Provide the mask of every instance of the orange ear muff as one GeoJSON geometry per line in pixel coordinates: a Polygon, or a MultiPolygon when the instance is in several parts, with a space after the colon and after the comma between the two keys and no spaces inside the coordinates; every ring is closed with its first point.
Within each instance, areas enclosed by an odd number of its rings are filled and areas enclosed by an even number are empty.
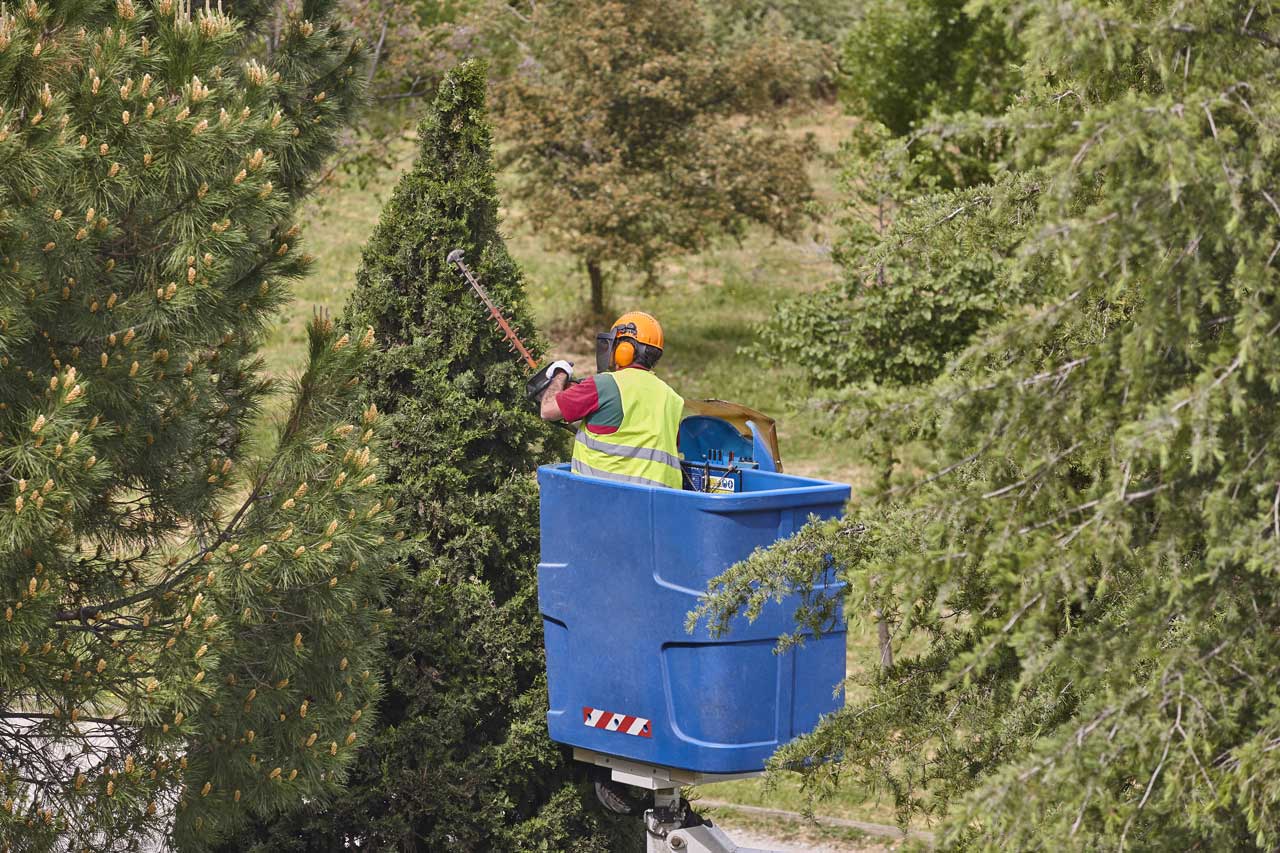
{"type": "Polygon", "coordinates": [[[625,368],[634,362],[636,354],[636,346],[631,342],[625,339],[618,342],[614,351],[614,363],[617,369],[625,368]]]}

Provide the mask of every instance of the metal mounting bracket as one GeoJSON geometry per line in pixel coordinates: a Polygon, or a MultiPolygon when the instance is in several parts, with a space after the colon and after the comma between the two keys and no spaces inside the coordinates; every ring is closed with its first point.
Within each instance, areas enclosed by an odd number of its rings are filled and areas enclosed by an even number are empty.
{"type": "Polygon", "coordinates": [[[645,853],[777,853],[773,851],[738,846],[721,830],[695,813],[680,796],[680,788],[715,782],[761,777],[764,771],[728,774],[704,773],[634,761],[582,748],[574,747],[574,760],[610,769],[612,780],[634,787],[653,791],[654,807],[643,814],[647,841],[645,853]]]}
{"type": "Polygon", "coordinates": [[[680,798],[680,788],[666,788],[654,790],[655,806],[644,814],[646,837],[646,853],[777,853],[772,851],[737,846],[724,832],[692,811],[687,802],[680,798]]]}

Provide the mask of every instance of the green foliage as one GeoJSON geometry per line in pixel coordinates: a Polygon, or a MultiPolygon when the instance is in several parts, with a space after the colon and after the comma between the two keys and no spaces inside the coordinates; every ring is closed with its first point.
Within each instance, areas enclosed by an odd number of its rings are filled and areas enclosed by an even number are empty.
{"type": "Polygon", "coordinates": [[[950,113],[968,111],[987,114],[1001,111],[1015,92],[1020,77],[1012,66],[1020,61],[1020,51],[1005,4],[968,4],[966,0],[867,0],[845,39],[840,60],[842,98],[854,113],[885,125],[894,135],[904,135],[932,112],[950,113]]]}
{"type": "Polygon", "coordinates": [[[783,30],[801,39],[834,47],[842,41],[846,31],[855,19],[860,0],[833,0],[829,2],[816,3],[811,0],[724,0],[724,2],[707,2],[703,4],[710,18],[713,30],[718,37],[731,37],[733,33],[776,29],[783,30]]]}
{"type": "Polygon", "coordinates": [[[981,6],[966,11],[963,2],[923,0],[906,4],[871,2],[848,37],[842,63],[848,104],[869,119],[855,130],[844,150],[846,165],[841,184],[846,200],[835,258],[845,271],[841,279],[820,291],[785,302],[763,328],[753,353],[766,362],[783,356],[800,365],[817,388],[872,383],[889,386],[932,380],[979,329],[1001,318],[1022,300],[1026,285],[1000,273],[1001,259],[1025,237],[1029,201],[1035,199],[1035,178],[1025,175],[1013,178],[1001,171],[1006,152],[1005,123],[997,114],[1008,104],[1019,73],[1011,64],[1021,50],[1001,9],[981,6]],[[1006,184],[1008,193],[992,194],[990,183],[1006,184]],[[917,126],[930,113],[934,117],[927,127],[917,126]]]}
{"type": "Polygon", "coordinates": [[[351,327],[374,326],[380,344],[367,374],[370,398],[386,416],[394,440],[387,457],[391,481],[416,539],[390,596],[395,610],[378,732],[362,751],[347,794],[329,807],[287,817],[238,840],[237,849],[342,850],[354,844],[373,849],[497,851],[626,850],[626,839],[643,839],[638,823],[610,824],[599,807],[590,806],[569,762],[545,734],[546,699],[540,616],[537,606],[538,496],[532,472],[538,464],[560,459],[567,450],[557,434],[549,433],[524,399],[525,373],[447,256],[452,248],[463,248],[473,270],[516,324],[530,328],[522,278],[498,231],[497,202],[485,112],[483,65],[462,64],[448,75],[420,129],[418,161],[401,180],[368,244],[346,321],[351,327]]]}
{"type": "Polygon", "coordinates": [[[1002,170],[1007,155],[1005,122],[998,115],[1008,104],[1021,73],[1011,65],[1021,51],[1000,5],[970,8],[953,0],[914,0],[909,4],[871,2],[848,37],[841,65],[847,105],[867,119],[856,128],[844,152],[846,162],[842,185],[846,200],[835,257],[845,271],[841,279],[822,290],[784,303],[761,331],[754,353],[767,362],[782,356],[802,365],[810,381],[818,387],[839,387],[850,383],[911,384],[931,380],[980,328],[1000,318],[1022,301],[1025,286],[1000,274],[1001,258],[1024,237],[1027,201],[1035,196],[1034,178],[1019,176],[1007,194],[992,195],[988,185],[1012,180],[1002,170]],[[963,223],[955,217],[971,211],[963,223]]]}
{"type": "MultiPolygon", "coordinates": [[[[846,389],[829,402],[834,428],[895,451],[883,491],[846,522],[812,534],[845,564],[854,616],[883,612],[893,627],[896,662],[872,676],[863,695],[778,759],[841,755],[809,772],[815,791],[849,778],[891,793],[904,817],[922,812],[943,816],[942,845],[950,849],[1273,849],[1279,844],[1280,640],[1273,628],[1280,616],[1280,496],[1275,437],[1280,431],[1280,276],[1280,203],[1274,190],[1280,169],[1280,22],[1273,8],[1211,0],[1193,5],[1044,1],[1019,5],[1029,65],[1042,70],[1004,120],[1014,174],[978,188],[991,202],[962,210],[949,193],[918,202],[911,214],[940,224],[895,249],[900,254],[958,241],[993,251],[996,278],[1021,288],[1029,305],[984,328],[935,382],[890,392],[846,389]]],[[[786,545],[734,568],[722,578],[704,615],[715,617],[752,603],[752,578],[784,587],[810,584],[799,555],[786,545]]]]}
{"type": "Polygon", "coordinates": [[[529,58],[504,88],[503,129],[510,146],[508,161],[520,174],[518,196],[547,240],[583,260],[591,282],[592,311],[602,315],[605,309],[605,277],[627,265],[653,283],[662,259],[705,249],[717,236],[743,237],[750,223],[763,223],[786,235],[802,223],[812,192],[804,168],[813,145],[783,133],[773,98],[778,91],[799,91],[805,83],[803,69],[786,39],[771,37],[749,42],[731,53],[711,38],[697,0],[643,0],[639,2],[567,0],[533,5],[525,36],[529,58]]]}
{"type": "Polygon", "coordinates": [[[841,0],[819,4],[805,0],[704,0],[700,4],[707,18],[710,38],[728,55],[756,50],[762,41],[769,41],[791,56],[798,72],[774,83],[772,95],[777,104],[806,100],[810,94],[834,101],[837,88],[836,56],[845,32],[854,19],[856,0],[841,0]]]}
{"type": "Polygon", "coordinates": [[[309,357],[271,456],[250,456],[242,439],[268,388],[254,356],[264,329],[307,266],[291,216],[355,106],[358,53],[323,1],[286,11],[267,4],[246,6],[241,18],[173,3],[33,2],[0,11],[0,453],[4,497],[0,513],[0,848],[117,851],[146,839],[198,850],[246,816],[332,795],[344,776],[379,689],[370,667],[376,655],[387,518],[370,446],[374,409],[359,428],[345,423],[372,335],[343,336],[323,317],[311,324],[309,357]],[[274,48],[267,58],[261,26],[278,14],[274,48]]]}
{"type": "Polygon", "coordinates": [[[765,364],[781,358],[801,365],[812,385],[834,389],[852,384],[906,385],[932,380],[980,328],[1008,314],[1023,298],[1025,285],[1003,273],[1002,258],[1023,239],[1038,189],[1035,177],[1002,175],[996,185],[922,195],[897,207],[892,196],[910,186],[937,184],[926,177],[928,151],[913,156],[907,145],[886,138],[883,129],[862,127],[846,150],[851,162],[841,182],[848,201],[841,222],[843,233],[834,255],[845,273],[837,283],[781,304],[773,317],[762,327],[753,353],[765,364]]]}

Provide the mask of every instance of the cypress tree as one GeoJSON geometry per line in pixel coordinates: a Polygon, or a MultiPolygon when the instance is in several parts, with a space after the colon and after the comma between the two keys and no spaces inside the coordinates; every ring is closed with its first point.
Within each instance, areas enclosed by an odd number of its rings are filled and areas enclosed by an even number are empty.
{"type": "Polygon", "coordinates": [[[607,819],[545,731],[546,692],[536,585],[539,533],[535,466],[565,458],[565,442],[542,424],[524,398],[525,372],[446,255],[454,248],[463,248],[473,270],[517,325],[532,329],[521,274],[501,240],[485,103],[484,65],[465,63],[448,74],[419,130],[418,162],[400,182],[368,244],[346,320],[353,328],[374,327],[380,344],[368,372],[368,394],[388,421],[390,483],[405,511],[405,525],[417,536],[392,592],[393,619],[379,731],[362,750],[347,795],[322,814],[300,814],[263,827],[241,840],[241,849],[339,850],[355,843],[374,849],[489,851],[622,851],[643,837],[639,823],[607,819]]]}
{"type": "Polygon", "coordinates": [[[324,317],[311,325],[311,357],[272,455],[259,459],[242,439],[267,390],[255,354],[264,327],[310,261],[301,251],[293,212],[355,106],[358,51],[320,0],[295,7],[248,3],[236,16],[171,0],[31,2],[0,11],[0,505],[0,850],[135,850],[141,839],[198,849],[251,810],[265,812],[333,794],[371,716],[384,507],[369,443],[376,409],[345,423],[372,333],[345,335],[324,317]],[[271,51],[264,51],[267,23],[276,29],[271,51]]]}

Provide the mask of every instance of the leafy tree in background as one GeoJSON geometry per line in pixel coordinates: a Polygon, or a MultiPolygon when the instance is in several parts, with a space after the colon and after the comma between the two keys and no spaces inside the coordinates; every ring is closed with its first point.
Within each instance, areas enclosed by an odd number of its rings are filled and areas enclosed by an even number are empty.
{"type": "Polygon", "coordinates": [[[702,9],[707,18],[710,36],[728,56],[740,51],[752,51],[752,45],[766,38],[784,43],[797,67],[798,74],[789,75],[773,87],[773,99],[780,106],[791,100],[804,100],[811,94],[826,100],[835,100],[838,79],[836,59],[845,34],[855,17],[856,0],[817,3],[805,0],[701,0],[702,9]],[[781,83],[802,85],[795,90],[784,89],[781,83]]]}
{"type": "Polygon", "coordinates": [[[245,449],[245,429],[269,390],[254,350],[288,292],[287,281],[308,269],[292,216],[355,104],[360,56],[325,2],[307,2],[281,14],[270,52],[265,39],[274,4],[247,4],[237,17],[173,2],[32,2],[0,11],[0,540],[0,850],[121,850],[150,839],[195,850],[245,816],[331,795],[341,782],[378,690],[373,676],[386,513],[370,448],[372,408],[358,424],[344,422],[372,334],[341,335],[322,317],[310,329],[310,358],[272,453],[259,457],[245,449]]]}
{"type": "Polygon", "coordinates": [[[765,28],[782,26],[799,38],[834,47],[841,43],[848,29],[856,19],[860,0],[834,0],[819,2],[812,0],[725,0],[718,2],[708,0],[702,4],[711,19],[713,31],[723,35],[728,28],[756,31],[765,28]]]}
{"type": "Polygon", "coordinates": [[[1004,3],[985,3],[972,7],[964,0],[867,0],[846,36],[840,61],[842,99],[855,114],[884,124],[894,135],[903,136],[932,112],[951,113],[969,110],[981,113],[999,112],[1010,101],[1020,79],[1012,65],[1019,61],[1019,48],[1010,30],[1012,16],[1004,3]]]}
{"type": "Polygon", "coordinates": [[[912,153],[907,146],[889,140],[882,126],[865,126],[856,131],[849,163],[840,181],[847,200],[834,257],[842,269],[842,278],[821,290],[783,302],[761,327],[753,352],[765,364],[781,358],[799,365],[815,388],[841,388],[852,384],[911,385],[934,379],[979,330],[1015,309],[1028,289],[1028,281],[1007,275],[1003,260],[1025,237],[1035,205],[1036,188],[1008,189],[1003,205],[993,206],[990,186],[940,192],[928,175],[927,154],[912,153]],[[922,191],[922,195],[898,206],[891,201],[896,195],[922,191]],[[934,193],[918,189],[933,186],[934,193]]]}
{"type": "MultiPolygon", "coordinates": [[[[991,190],[984,184],[962,189],[940,190],[932,144],[916,147],[890,137],[883,125],[861,125],[844,149],[847,160],[840,184],[845,200],[833,257],[841,268],[841,276],[820,290],[797,295],[779,304],[770,318],[760,325],[751,353],[767,365],[781,357],[800,366],[812,387],[826,390],[856,384],[892,387],[926,382],[936,377],[980,329],[1014,311],[1034,286],[1035,277],[1012,279],[1003,272],[1003,256],[1018,246],[1032,222],[1036,190],[1010,193],[1008,209],[991,207],[991,190]],[[941,203],[952,207],[939,212],[941,203]]],[[[972,134],[962,137],[984,145],[981,134],[972,134]]]]}
{"type": "Polygon", "coordinates": [[[1020,303],[1027,284],[1000,274],[1000,258],[1022,240],[1028,220],[1025,209],[1034,192],[990,217],[987,185],[1001,174],[1008,158],[1003,113],[1018,85],[1021,48],[1013,31],[1019,16],[999,4],[969,8],[951,0],[915,0],[907,4],[870,2],[848,36],[841,64],[846,105],[862,118],[842,152],[845,162],[841,185],[846,201],[834,254],[843,276],[822,290],[786,301],[762,327],[754,352],[769,363],[781,355],[801,365],[815,387],[838,387],[851,383],[912,384],[932,379],[981,327],[1000,318],[1020,303]],[[955,220],[969,210],[990,228],[982,241],[973,239],[974,219],[955,220]],[[937,215],[938,191],[951,190],[952,209],[937,215]],[[921,232],[936,232],[952,238],[919,240],[921,232]]]}
{"type": "Polygon", "coordinates": [[[370,85],[369,97],[377,104],[370,112],[374,117],[387,113],[398,114],[394,101],[401,99],[429,98],[448,67],[445,60],[453,52],[450,48],[451,35],[460,20],[478,4],[473,0],[446,0],[442,2],[404,2],[400,0],[343,0],[340,8],[343,14],[350,17],[370,53],[370,62],[366,75],[370,85]]]}
{"type": "Polygon", "coordinates": [[[449,73],[420,129],[418,161],[398,186],[367,246],[347,321],[354,328],[374,326],[380,345],[368,373],[369,392],[395,438],[386,458],[391,483],[417,538],[391,595],[395,611],[377,733],[362,749],[346,795],[324,811],[310,809],[248,832],[227,849],[323,851],[350,849],[497,851],[624,851],[644,839],[639,822],[607,819],[546,734],[546,697],[540,614],[537,607],[538,499],[533,469],[564,457],[564,443],[546,429],[524,398],[524,371],[446,255],[463,247],[473,269],[516,324],[531,328],[521,275],[500,238],[485,102],[484,66],[469,62],[449,73]]]}
{"type": "Polygon", "coordinates": [[[605,314],[607,276],[629,266],[655,284],[659,262],[672,255],[701,251],[722,234],[742,238],[751,223],[762,223],[782,234],[792,233],[802,221],[811,193],[805,167],[813,143],[791,138],[782,130],[773,92],[800,90],[804,76],[789,41],[766,37],[730,53],[711,39],[697,0],[564,0],[533,5],[525,37],[529,59],[503,87],[502,129],[511,149],[505,154],[519,177],[517,194],[528,217],[551,244],[581,259],[589,276],[592,313],[605,314]]]}
{"type": "Polygon", "coordinates": [[[941,195],[912,209],[918,220],[938,222],[895,251],[915,253],[941,241],[998,249],[998,277],[1030,285],[1027,307],[984,329],[935,382],[897,392],[848,390],[831,402],[838,423],[897,446],[901,460],[880,500],[844,522],[818,526],[725,574],[705,615],[718,620],[780,588],[805,587],[819,568],[813,555],[834,554],[855,587],[852,612],[885,611],[896,623],[897,662],[873,676],[867,693],[782,757],[841,755],[838,765],[814,766],[808,780],[820,790],[843,778],[892,792],[904,817],[921,812],[941,815],[944,848],[1274,850],[1280,843],[1280,634],[1280,509],[1280,399],[1280,196],[1280,21],[1273,8],[1217,0],[1171,5],[1047,1],[1018,4],[1030,65],[1045,72],[1029,82],[1006,121],[1015,171],[982,189],[987,199],[959,211],[953,195],[941,195]],[[1021,234],[1011,249],[1000,226],[1021,234]]]}

